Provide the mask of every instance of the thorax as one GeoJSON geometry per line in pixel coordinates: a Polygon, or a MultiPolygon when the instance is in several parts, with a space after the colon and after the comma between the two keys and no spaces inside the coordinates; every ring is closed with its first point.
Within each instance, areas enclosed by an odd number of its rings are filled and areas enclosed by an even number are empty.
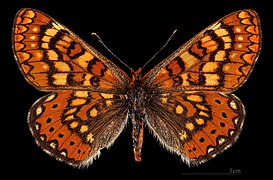
{"type": "Polygon", "coordinates": [[[140,79],[134,79],[130,84],[128,87],[126,95],[126,99],[129,107],[129,109],[133,110],[135,112],[143,111],[147,102],[146,103],[147,97],[147,90],[145,86],[141,81],[140,79]]]}

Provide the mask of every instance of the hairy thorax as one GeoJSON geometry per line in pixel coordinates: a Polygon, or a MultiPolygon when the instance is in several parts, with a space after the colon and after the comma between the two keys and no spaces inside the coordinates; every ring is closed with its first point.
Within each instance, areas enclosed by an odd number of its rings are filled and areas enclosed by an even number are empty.
{"type": "Polygon", "coordinates": [[[138,79],[135,79],[130,85],[128,89],[126,94],[126,98],[128,106],[128,108],[131,112],[132,113],[137,114],[141,117],[143,117],[146,104],[148,103],[147,100],[148,99],[149,99],[148,95],[142,82],[138,79]]]}

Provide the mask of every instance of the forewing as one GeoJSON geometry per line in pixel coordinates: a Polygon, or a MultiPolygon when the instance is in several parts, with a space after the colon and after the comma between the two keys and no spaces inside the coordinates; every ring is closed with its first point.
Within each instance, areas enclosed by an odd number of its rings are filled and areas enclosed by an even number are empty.
{"type": "Polygon", "coordinates": [[[234,91],[246,81],[253,68],[261,48],[261,29],[258,15],[252,10],[242,10],[230,14],[221,19],[204,30],[182,46],[143,77],[143,81],[151,87],[157,87],[164,90],[170,88],[188,90],[208,90],[228,92],[234,91]]]}
{"type": "Polygon", "coordinates": [[[85,91],[59,91],[61,92],[52,93],[41,98],[31,107],[28,118],[29,126],[37,144],[45,151],[59,160],[76,167],[87,166],[92,163],[92,160],[100,154],[100,150],[111,145],[122,131],[127,121],[127,110],[119,96],[113,94],[109,94],[85,91]]]}
{"type": "Polygon", "coordinates": [[[38,89],[44,91],[49,91],[62,89],[101,90],[107,90],[115,88],[119,88],[125,86],[129,83],[129,77],[115,65],[90,46],[88,45],[71,31],[49,16],[39,11],[32,9],[22,9],[17,14],[15,18],[12,37],[13,39],[12,43],[14,52],[18,65],[27,81],[38,89]]]}
{"type": "Polygon", "coordinates": [[[241,131],[245,116],[245,113],[243,105],[239,99],[234,95],[228,95],[220,93],[207,91],[208,92],[197,92],[187,91],[183,93],[179,92],[165,94],[153,99],[153,101],[150,106],[146,109],[147,114],[146,118],[147,124],[155,136],[166,149],[181,156],[182,160],[190,166],[200,164],[214,157],[228,148],[236,141],[241,131]]]}

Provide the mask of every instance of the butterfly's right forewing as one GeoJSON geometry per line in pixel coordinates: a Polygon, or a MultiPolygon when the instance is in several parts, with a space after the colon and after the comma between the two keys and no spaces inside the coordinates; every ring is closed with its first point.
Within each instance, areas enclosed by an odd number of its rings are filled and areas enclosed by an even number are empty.
{"type": "Polygon", "coordinates": [[[228,92],[232,92],[238,89],[248,78],[255,64],[260,52],[262,40],[261,28],[259,18],[254,10],[243,10],[234,12],[224,17],[196,35],[196,36],[182,46],[148,73],[142,80],[150,86],[155,86],[161,89],[167,89],[198,90],[202,90],[228,92]]]}

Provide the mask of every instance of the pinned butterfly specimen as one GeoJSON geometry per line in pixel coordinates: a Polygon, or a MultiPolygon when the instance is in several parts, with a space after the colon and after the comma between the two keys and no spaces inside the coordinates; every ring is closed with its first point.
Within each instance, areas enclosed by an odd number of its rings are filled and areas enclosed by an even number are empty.
{"type": "Polygon", "coordinates": [[[17,63],[26,80],[37,89],[49,93],[35,102],[29,111],[28,120],[29,127],[36,142],[40,148],[57,159],[75,167],[89,166],[100,153],[101,149],[110,147],[118,137],[127,123],[131,120],[134,157],[136,161],[141,161],[141,151],[145,125],[167,150],[180,156],[183,161],[190,166],[198,165],[209,160],[233,145],[241,132],[245,116],[245,110],[241,101],[232,93],[246,82],[255,64],[261,48],[261,30],[258,15],[252,10],[247,9],[234,12],[214,23],[202,31],[179,48],[145,75],[142,75],[142,69],[135,71],[131,69],[131,75],[129,76],[112,62],[89,45],[67,28],[49,16],[39,11],[32,9],[22,9],[17,13],[14,23],[12,44],[17,63]]]}

